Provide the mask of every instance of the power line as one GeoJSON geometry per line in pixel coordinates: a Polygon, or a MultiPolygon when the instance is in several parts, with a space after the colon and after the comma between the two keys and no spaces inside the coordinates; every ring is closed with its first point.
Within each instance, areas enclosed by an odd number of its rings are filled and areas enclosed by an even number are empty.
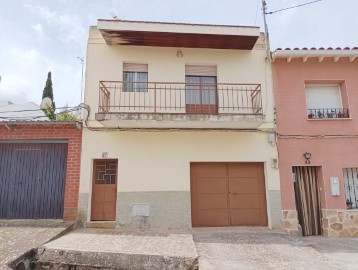
{"type": "MultiPolygon", "coordinates": [[[[1,116],[1,113],[12,113],[31,112],[38,112],[43,110],[41,109],[34,109],[32,110],[21,110],[5,111],[1,111],[0,114],[0,120],[11,121],[15,121],[23,119],[27,119],[25,120],[28,121],[39,119],[46,117],[47,116],[42,115],[36,116],[15,116],[17,115],[11,116],[1,116]]],[[[77,112],[83,109],[87,110],[89,113],[89,106],[83,103],[82,103],[77,106],[73,107],[61,107],[56,109],[58,110],[62,109],[63,110],[54,114],[59,115],[60,115],[64,113],[75,112],[77,112]]]]}
{"type": "Polygon", "coordinates": [[[264,13],[268,15],[283,11],[296,8],[299,7],[305,6],[308,5],[318,2],[319,2],[324,0],[316,0],[314,1],[313,1],[306,3],[290,7],[281,9],[274,11],[270,12],[266,12],[264,13]]]}

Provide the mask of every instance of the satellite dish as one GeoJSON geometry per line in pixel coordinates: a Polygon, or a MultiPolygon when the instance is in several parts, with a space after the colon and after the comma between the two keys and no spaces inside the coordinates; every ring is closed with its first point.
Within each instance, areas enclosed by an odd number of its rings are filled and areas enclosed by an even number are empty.
{"type": "Polygon", "coordinates": [[[53,102],[52,101],[49,97],[45,97],[41,102],[40,107],[42,110],[47,109],[53,106],[53,102]]]}

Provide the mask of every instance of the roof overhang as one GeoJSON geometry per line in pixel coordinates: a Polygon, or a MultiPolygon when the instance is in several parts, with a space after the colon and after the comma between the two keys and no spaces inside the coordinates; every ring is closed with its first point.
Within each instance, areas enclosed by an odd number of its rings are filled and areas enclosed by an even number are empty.
{"type": "Polygon", "coordinates": [[[326,49],[328,50],[277,50],[272,53],[272,58],[274,62],[277,59],[287,59],[288,64],[295,58],[301,58],[304,63],[310,58],[318,58],[318,61],[321,62],[326,58],[333,58],[335,63],[341,58],[348,58],[351,63],[356,59],[358,59],[358,49],[353,49],[348,49],[344,50],[338,49],[332,50],[326,49]]]}
{"type": "Polygon", "coordinates": [[[255,44],[260,35],[259,27],[236,26],[228,25],[185,24],[181,23],[142,22],[136,21],[112,20],[98,20],[97,27],[108,45],[124,45],[145,46],[166,47],[189,48],[231,49],[242,50],[252,50],[255,44]]]}

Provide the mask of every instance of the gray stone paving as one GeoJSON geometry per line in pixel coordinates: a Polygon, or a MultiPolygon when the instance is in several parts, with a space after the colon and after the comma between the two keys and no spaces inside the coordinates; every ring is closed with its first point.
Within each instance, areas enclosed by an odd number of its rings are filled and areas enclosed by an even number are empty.
{"type": "Polygon", "coordinates": [[[211,270],[218,269],[223,270],[230,269],[258,269],[262,270],[281,269],[305,270],[312,269],[322,270],[345,269],[358,269],[358,247],[356,239],[329,239],[321,237],[308,241],[308,238],[293,238],[286,234],[282,233],[263,230],[237,229],[234,228],[230,229],[203,229],[193,230],[193,235],[199,257],[199,270],[211,270]],[[350,242],[351,248],[347,253],[346,241],[350,242]],[[343,252],[336,243],[339,243],[346,248],[343,252]],[[348,261],[346,257],[351,257],[348,261]],[[324,252],[328,250],[332,252],[324,252]]]}
{"type": "MultiPolygon", "coordinates": [[[[34,248],[36,248],[53,238],[62,232],[67,229],[70,224],[59,224],[59,222],[47,222],[46,225],[51,227],[35,227],[32,223],[31,226],[27,220],[25,223],[26,227],[21,226],[21,221],[13,222],[15,221],[7,222],[1,222],[0,227],[0,269],[6,269],[6,264],[16,259],[20,256],[34,248]],[[34,227],[27,227],[32,226],[34,227]]],[[[39,226],[40,224],[35,225],[39,226]]]]}
{"type": "MultiPolygon", "coordinates": [[[[256,228],[204,228],[206,229],[192,229],[192,235],[188,232],[158,232],[150,231],[138,232],[130,230],[86,229],[78,229],[45,244],[39,250],[40,262],[52,261],[73,264],[97,266],[112,268],[123,266],[130,267],[127,269],[196,269],[199,260],[199,270],[253,269],[268,270],[274,269],[301,270],[329,270],[333,269],[358,270],[358,238],[343,238],[309,237],[294,238],[282,232],[256,228]]],[[[64,228],[8,227],[0,227],[0,269],[6,269],[5,263],[16,258],[27,251],[44,243],[59,233],[64,228]]]]}

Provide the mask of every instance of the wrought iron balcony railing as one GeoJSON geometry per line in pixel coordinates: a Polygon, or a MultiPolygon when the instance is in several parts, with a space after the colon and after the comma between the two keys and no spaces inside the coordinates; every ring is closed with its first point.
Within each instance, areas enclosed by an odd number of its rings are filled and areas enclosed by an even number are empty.
{"type": "Polygon", "coordinates": [[[309,120],[310,119],[321,119],[340,118],[349,118],[349,113],[348,109],[344,108],[331,108],[329,109],[308,109],[307,111],[309,120]]]}
{"type": "Polygon", "coordinates": [[[262,85],[258,84],[206,83],[183,83],[161,82],[134,82],[112,81],[100,81],[99,86],[99,113],[168,113],[175,114],[179,113],[184,114],[231,114],[254,115],[263,115],[262,105],[261,86],[262,85]]]}

